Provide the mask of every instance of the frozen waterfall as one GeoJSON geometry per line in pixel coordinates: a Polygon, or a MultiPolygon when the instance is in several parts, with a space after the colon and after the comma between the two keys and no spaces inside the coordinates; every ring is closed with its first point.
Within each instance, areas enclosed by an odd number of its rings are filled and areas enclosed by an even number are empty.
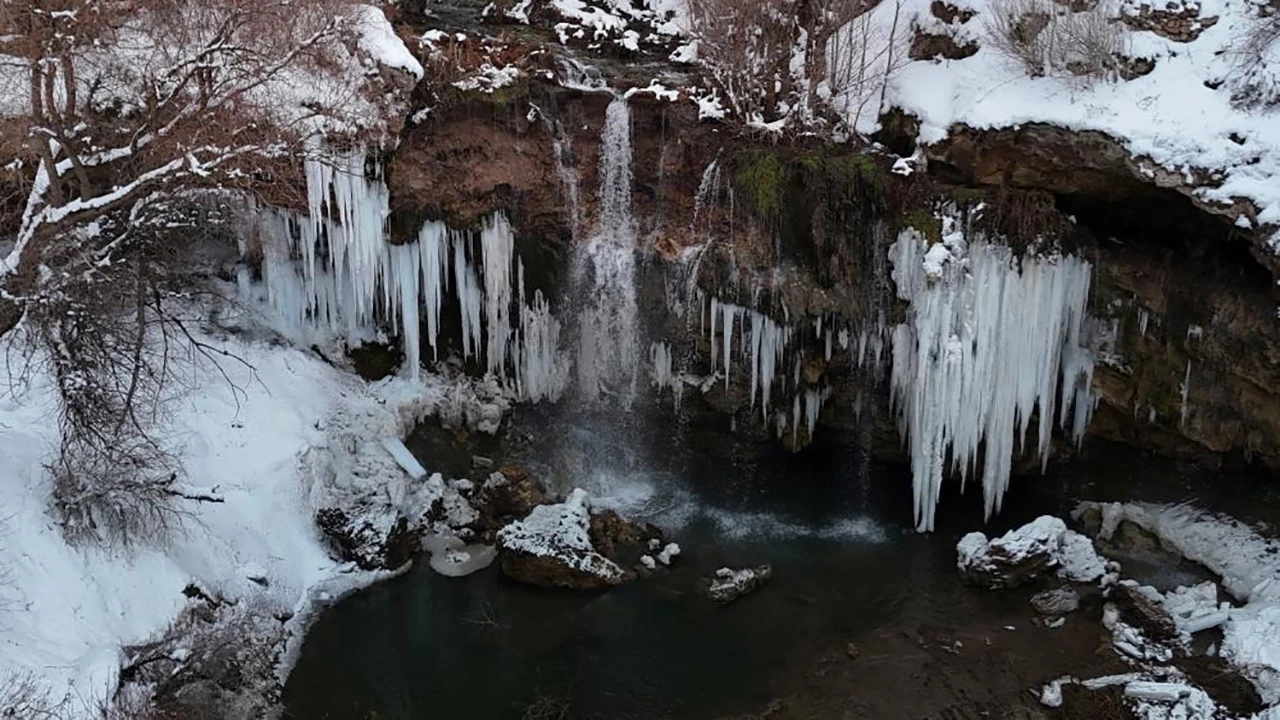
{"type": "Polygon", "coordinates": [[[1047,459],[1061,378],[1062,406],[1057,421],[1080,441],[1091,410],[1092,356],[1081,338],[1091,274],[1090,264],[1073,256],[1026,256],[1019,262],[1009,248],[979,240],[967,248],[932,246],[915,230],[906,230],[889,250],[899,297],[910,303],[907,321],[893,329],[892,398],[902,435],[907,439],[912,465],[917,529],[932,530],[947,456],[963,480],[976,466],[980,447],[984,448],[982,478],[986,515],[998,511],[1010,477],[1015,438],[1023,446],[1033,412],[1039,411],[1037,450],[1043,464],[1047,459]]]}
{"type": "Polygon", "coordinates": [[[503,213],[487,218],[478,233],[454,230],[437,221],[425,222],[415,242],[399,245],[388,243],[385,230],[389,195],[380,177],[366,175],[364,153],[354,152],[343,155],[319,156],[306,162],[309,208],[307,217],[271,209],[257,213],[267,301],[293,333],[309,328],[342,333],[350,343],[375,335],[381,321],[402,335],[406,372],[413,377],[420,372],[423,323],[433,360],[439,359],[442,306],[451,285],[459,306],[460,345],[464,358],[475,358],[492,375],[512,385],[519,397],[530,400],[557,399],[567,384],[568,361],[559,348],[560,323],[552,316],[549,304],[539,291],[526,305],[523,264],[516,255],[514,232],[503,213]]]}

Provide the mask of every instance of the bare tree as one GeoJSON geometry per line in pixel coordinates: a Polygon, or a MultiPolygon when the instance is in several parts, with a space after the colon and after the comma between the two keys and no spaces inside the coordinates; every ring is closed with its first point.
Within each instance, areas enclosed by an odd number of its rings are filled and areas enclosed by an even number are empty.
{"type": "Polygon", "coordinates": [[[23,322],[22,345],[43,363],[61,395],[61,453],[49,466],[55,481],[55,503],[69,540],[133,540],[153,536],[171,526],[181,469],[167,450],[162,434],[166,388],[182,358],[221,359],[192,332],[181,311],[197,291],[190,266],[196,243],[232,226],[229,198],[250,192],[273,204],[301,205],[299,158],[307,135],[322,129],[373,129],[379,105],[356,54],[362,14],[353,15],[341,0],[6,0],[0,6],[0,87],[24,87],[0,125],[0,150],[11,152],[11,185],[26,189],[20,213],[0,214],[0,237],[11,235],[12,250],[0,260],[0,339],[23,322]]]}
{"type": "Polygon", "coordinates": [[[1099,79],[1114,80],[1119,77],[1123,57],[1128,49],[1129,35],[1126,27],[1104,2],[1090,9],[1077,10],[1050,0],[995,0],[988,13],[984,13],[986,42],[1001,54],[1020,63],[1031,77],[1057,76],[1092,80],[1099,79]]]}
{"type": "Polygon", "coordinates": [[[769,0],[747,3],[730,0],[690,0],[688,5],[690,22],[689,34],[698,42],[698,56],[738,117],[754,123],[768,123],[780,119],[798,130],[818,124],[845,121],[849,112],[860,113],[864,105],[874,102],[895,68],[900,67],[906,55],[899,46],[897,22],[901,0],[892,0],[893,26],[886,32],[875,23],[872,14],[881,0],[769,0]]]}
{"type": "Polygon", "coordinates": [[[1272,107],[1280,103],[1280,9],[1272,5],[1259,5],[1258,10],[1259,15],[1235,44],[1231,52],[1231,71],[1227,81],[1232,94],[1232,101],[1242,107],[1272,107]]]}

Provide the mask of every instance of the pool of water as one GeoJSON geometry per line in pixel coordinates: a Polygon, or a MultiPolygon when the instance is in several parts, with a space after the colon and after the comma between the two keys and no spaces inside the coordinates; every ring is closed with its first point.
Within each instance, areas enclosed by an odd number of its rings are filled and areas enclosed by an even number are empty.
{"type": "MultiPolygon", "coordinates": [[[[586,423],[548,428],[544,446],[532,446],[521,460],[563,490],[568,480],[591,491],[598,503],[658,524],[686,550],[672,570],[607,592],[589,593],[527,587],[505,579],[496,567],[459,580],[439,576],[421,562],[403,576],[350,597],[323,614],[311,630],[285,691],[289,718],[572,718],[713,718],[761,710],[793,681],[797,670],[818,655],[891,629],[949,628],[1026,613],[1026,595],[986,593],[961,586],[954,570],[954,543],[959,534],[982,526],[980,493],[946,497],[938,532],[922,536],[911,529],[910,479],[906,469],[876,465],[847,450],[820,450],[785,458],[680,452],[678,444],[639,452],[630,432],[604,433],[586,423]],[[699,579],[719,567],[772,563],[775,576],[764,590],[721,608],[698,594],[699,579]]],[[[1010,492],[1003,515],[987,530],[1000,531],[1057,508],[1056,500],[1025,485],[1010,492]]]]}

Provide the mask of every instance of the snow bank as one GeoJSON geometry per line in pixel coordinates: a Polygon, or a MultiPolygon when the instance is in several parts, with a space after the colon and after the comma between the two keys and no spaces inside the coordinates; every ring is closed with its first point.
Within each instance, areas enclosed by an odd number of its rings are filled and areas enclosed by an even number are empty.
{"type": "MultiPolygon", "coordinates": [[[[174,403],[167,430],[186,469],[184,483],[221,502],[184,501],[189,518],[165,547],[124,551],[68,547],[48,513],[50,484],[42,466],[57,450],[56,397],[48,378],[38,375],[0,395],[0,500],[5,511],[0,534],[0,571],[6,579],[0,594],[0,676],[31,673],[56,694],[89,700],[115,688],[124,647],[152,640],[166,629],[189,602],[182,590],[192,584],[209,596],[251,607],[267,617],[293,615],[284,631],[301,635],[313,609],[386,576],[386,572],[364,572],[333,559],[313,519],[318,508],[337,507],[353,513],[368,510],[372,522],[393,522],[397,513],[416,518],[437,499],[443,499],[447,522],[467,523],[470,507],[436,475],[424,482],[414,482],[388,447],[387,439],[403,437],[421,418],[436,414],[447,424],[475,429],[499,421],[508,401],[496,386],[429,376],[420,381],[391,379],[371,385],[307,352],[227,335],[200,339],[244,359],[253,369],[229,362],[223,366],[237,386],[234,390],[211,365],[198,366],[183,378],[190,390],[174,403]]],[[[17,382],[7,364],[0,364],[0,389],[17,382]]],[[[294,637],[284,659],[284,673],[300,638],[294,637]]],[[[485,552],[476,549],[465,560],[483,563],[485,552]]]]}
{"type": "Polygon", "coordinates": [[[1221,656],[1239,666],[1254,683],[1263,699],[1270,704],[1280,703],[1280,581],[1280,540],[1265,538],[1241,522],[1186,506],[1167,506],[1150,504],[1084,503],[1076,510],[1077,516],[1090,509],[1100,510],[1103,521],[1101,538],[1109,538],[1121,521],[1129,521],[1157,536],[1166,547],[1204,566],[1221,577],[1223,586],[1238,600],[1245,603],[1243,607],[1231,608],[1216,604],[1216,595],[1203,588],[1180,590],[1166,597],[1165,604],[1181,628],[1188,629],[1221,621],[1224,637],[1220,650],[1221,656]]]}
{"type": "MultiPolygon", "coordinates": [[[[1248,27],[1256,22],[1257,4],[1246,0],[1217,0],[1198,4],[1202,18],[1219,18],[1190,43],[1173,42],[1147,32],[1130,33],[1131,56],[1153,59],[1154,71],[1130,81],[1093,83],[1054,77],[1030,78],[1022,67],[981,42],[981,49],[972,57],[944,62],[918,61],[908,63],[889,78],[885,101],[921,118],[920,139],[927,144],[942,141],[956,123],[980,129],[1016,128],[1022,123],[1043,122],[1075,130],[1104,132],[1120,140],[1133,156],[1146,157],[1169,172],[1186,176],[1196,167],[1221,175],[1221,185],[1196,190],[1204,200],[1229,204],[1235,196],[1252,199],[1259,209],[1259,222],[1280,224],[1280,127],[1274,112],[1237,109],[1231,103],[1231,65],[1248,27]]],[[[881,3],[872,13],[873,32],[885,37],[894,25],[899,29],[934,24],[929,0],[905,0],[900,3],[881,3]]],[[[980,36],[985,18],[998,11],[994,0],[971,0],[963,4],[978,13],[962,30],[980,36]]],[[[850,120],[858,122],[863,133],[876,129],[876,112],[853,113],[861,106],[856,98],[850,104],[850,120]]],[[[1280,241],[1271,245],[1280,254],[1280,241]]]]}
{"type": "Polygon", "coordinates": [[[190,520],[165,549],[144,548],[134,553],[68,547],[47,513],[50,486],[41,464],[57,450],[54,390],[43,376],[0,403],[0,504],[7,508],[0,564],[7,576],[8,598],[0,618],[6,641],[0,645],[0,674],[31,671],[57,692],[91,699],[114,687],[123,645],[144,642],[165,628],[187,602],[181,591],[192,582],[206,592],[231,601],[253,598],[282,613],[295,611],[308,589],[344,571],[327,554],[312,522],[305,484],[298,477],[299,461],[308,447],[326,445],[324,422],[332,403],[361,392],[358,382],[305,353],[230,340],[213,343],[243,357],[257,369],[253,373],[229,364],[226,369],[242,389],[237,393],[211,371],[196,376],[193,391],[180,401],[170,427],[180,443],[190,485],[217,489],[221,503],[189,503],[190,520]]]}
{"type": "Polygon", "coordinates": [[[385,66],[403,70],[420,80],[424,75],[424,69],[398,36],[382,10],[370,5],[355,5],[350,16],[355,20],[359,33],[359,47],[376,61],[385,66]]]}

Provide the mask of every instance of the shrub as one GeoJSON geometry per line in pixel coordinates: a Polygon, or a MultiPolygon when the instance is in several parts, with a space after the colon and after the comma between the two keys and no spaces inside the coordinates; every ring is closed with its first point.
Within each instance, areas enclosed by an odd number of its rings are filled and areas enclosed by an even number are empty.
{"type": "Polygon", "coordinates": [[[1120,74],[1122,59],[1128,49],[1128,30],[1104,3],[1089,9],[1075,10],[1050,0],[994,0],[984,20],[988,45],[1005,56],[1020,63],[1032,77],[1051,76],[1115,80],[1120,74]]]}

